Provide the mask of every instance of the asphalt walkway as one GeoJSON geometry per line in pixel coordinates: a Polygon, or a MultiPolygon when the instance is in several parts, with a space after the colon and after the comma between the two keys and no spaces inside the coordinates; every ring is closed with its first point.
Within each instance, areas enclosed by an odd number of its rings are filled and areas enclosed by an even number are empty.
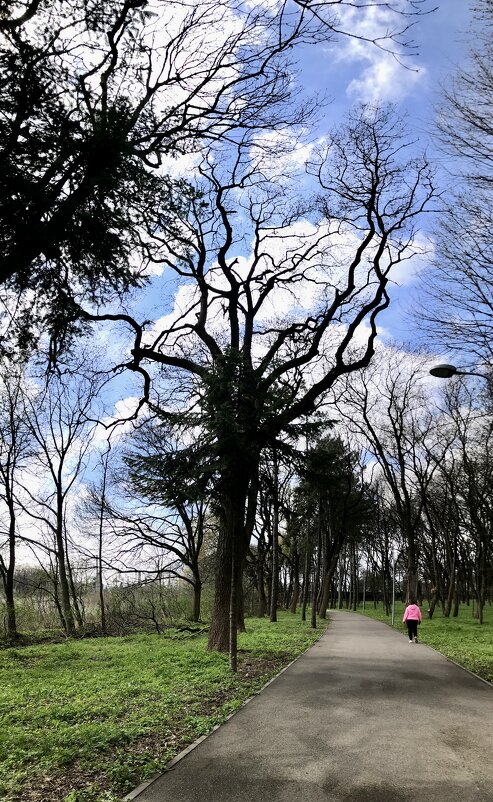
{"type": "Polygon", "coordinates": [[[383,624],[350,612],[331,612],[332,624],[322,639],[241,710],[190,753],[134,797],[137,802],[493,802],[493,689],[422,644],[409,644],[406,637],[383,624]]]}

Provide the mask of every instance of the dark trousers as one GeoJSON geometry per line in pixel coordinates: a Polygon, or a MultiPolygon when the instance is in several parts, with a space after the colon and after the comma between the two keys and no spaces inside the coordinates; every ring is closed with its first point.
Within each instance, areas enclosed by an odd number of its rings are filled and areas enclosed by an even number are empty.
{"type": "Polygon", "coordinates": [[[412,619],[407,619],[406,622],[408,630],[409,640],[412,641],[414,636],[415,637],[417,638],[417,636],[418,620],[412,619]]]}

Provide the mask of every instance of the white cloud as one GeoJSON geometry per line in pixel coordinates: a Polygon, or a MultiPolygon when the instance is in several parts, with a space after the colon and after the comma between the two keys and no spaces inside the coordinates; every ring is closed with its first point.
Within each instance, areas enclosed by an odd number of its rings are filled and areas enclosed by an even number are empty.
{"type": "Polygon", "coordinates": [[[353,79],[349,84],[346,91],[350,97],[365,102],[398,101],[412,92],[417,84],[424,76],[426,70],[406,69],[392,55],[369,48],[367,58],[370,62],[369,66],[363,70],[359,78],[353,79]]]}
{"type": "Polygon", "coordinates": [[[359,38],[345,37],[341,43],[330,51],[331,57],[354,66],[361,65],[360,75],[352,79],[346,87],[347,94],[354,100],[371,103],[384,102],[396,102],[413,92],[417,84],[422,81],[426,73],[425,69],[416,65],[408,55],[402,62],[391,52],[394,45],[389,36],[389,32],[395,29],[395,14],[386,8],[374,6],[363,9],[346,9],[341,15],[344,29],[354,31],[359,38]],[[383,47],[375,47],[374,41],[378,41],[383,47]]]}
{"type": "Polygon", "coordinates": [[[317,143],[306,143],[302,141],[299,133],[291,129],[264,132],[255,138],[255,143],[251,148],[249,153],[250,159],[261,167],[263,175],[271,180],[276,179],[278,184],[282,181],[283,176],[292,176],[293,171],[304,171],[305,166],[309,160],[317,143]]]}

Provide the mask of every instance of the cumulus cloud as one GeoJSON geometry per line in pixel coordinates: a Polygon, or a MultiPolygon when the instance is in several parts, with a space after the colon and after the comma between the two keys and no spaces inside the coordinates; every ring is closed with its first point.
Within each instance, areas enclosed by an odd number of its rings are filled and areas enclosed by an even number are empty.
{"type": "Polygon", "coordinates": [[[367,59],[370,63],[361,73],[359,77],[352,80],[349,84],[346,91],[351,98],[361,101],[371,102],[388,101],[394,102],[400,100],[411,93],[424,76],[425,70],[407,69],[400,64],[394,57],[389,54],[369,49],[367,59]]]}
{"type": "Polygon", "coordinates": [[[377,6],[364,9],[345,9],[342,14],[345,29],[354,31],[359,38],[346,37],[330,54],[340,62],[351,64],[354,68],[361,64],[360,74],[352,79],[346,87],[347,94],[353,100],[365,102],[396,102],[412,93],[425,76],[426,70],[416,65],[408,55],[405,60],[405,64],[391,52],[392,42],[388,37],[395,24],[395,15],[389,10],[381,6],[377,6]],[[380,43],[382,48],[374,46],[374,41],[380,43]]]}

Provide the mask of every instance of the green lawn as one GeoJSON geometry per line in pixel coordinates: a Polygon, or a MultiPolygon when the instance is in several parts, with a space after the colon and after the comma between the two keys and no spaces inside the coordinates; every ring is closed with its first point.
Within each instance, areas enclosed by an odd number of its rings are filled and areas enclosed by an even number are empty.
{"type": "MultiPolygon", "coordinates": [[[[447,619],[443,617],[441,609],[437,608],[431,621],[425,618],[426,605],[422,606],[423,622],[419,628],[418,635],[419,639],[488,681],[493,682],[493,607],[487,605],[484,612],[485,623],[481,625],[473,618],[471,607],[461,605],[458,618],[447,619]]],[[[375,609],[372,601],[366,604],[364,614],[390,624],[392,619],[386,616],[382,604],[375,609]]],[[[404,605],[397,601],[394,627],[406,633],[405,627],[402,623],[404,605]]],[[[363,613],[361,604],[357,612],[363,613]]]]}
{"type": "Polygon", "coordinates": [[[281,668],[315,641],[326,626],[322,621],[316,631],[300,621],[299,616],[281,612],[277,623],[256,619],[247,619],[248,632],[239,636],[240,661],[238,674],[234,677],[229,670],[227,656],[206,651],[206,636],[183,639],[153,635],[90,639],[4,650],[0,654],[0,799],[28,802],[112,802],[158,771],[183,747],[224,719],[281,668]]]}

